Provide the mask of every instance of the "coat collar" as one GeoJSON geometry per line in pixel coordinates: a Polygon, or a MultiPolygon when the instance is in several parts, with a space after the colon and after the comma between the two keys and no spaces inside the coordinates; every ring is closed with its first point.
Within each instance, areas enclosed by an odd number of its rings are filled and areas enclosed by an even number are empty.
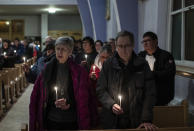
{"type": "Polygon", "coordinates": [[[118,53],[115,53],[112,59],[112,66],[114,69],[121,70],[127,67],[128,67],[132,70],[134,70],[145,63],[145,59],[144,61],[140,56],[139,58],[133,50],[132,57],[132,58],[129,62],[127,66],[125,66],[122,62],[121,58],[119,57],[118,53]]]}

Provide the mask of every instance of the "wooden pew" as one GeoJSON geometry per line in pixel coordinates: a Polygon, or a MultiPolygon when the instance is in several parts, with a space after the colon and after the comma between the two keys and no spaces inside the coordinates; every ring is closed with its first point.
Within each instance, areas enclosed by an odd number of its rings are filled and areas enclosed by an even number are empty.
{"type": "Polygon", "coordinates": [[[23,70],[22,67],[23,69],[23,64],[15,64],[15,67],[17,67],[19,72],[18,75],[19,73],[19,78],[18,76],[19,81],[20,85],[19,83],[20,87],[19,85],[20,89],[20,92],[23,92],[25,87],[24,80],[25,75],[23,70]]]}
{"type": "Polygon", "coordinates": [[[188,126],[188,104],[185,100],[184,102],[183,100],[182,105],[178,106],[155,106],[153,110],[154,115],[153,116],[153,123],[157,126],[161,128],[168,127],[183,127],[188,126]]]}
{"type": "Polygon", "coordinates": [[[3,89],[4,87],[4,93],[5,99],[4,97],[5,103],[5,107],[7,111],[11,106],[10,102],[11,104],[10,94],[10,88],[9,81],[10,83],[8,75],[8,70],[2,70],[3,71],[0,71],[1,76],[2,74],[2,83],[4,84],[3,89]]]}
{"type": "Polygon", "coordinates": [[[15,74],[16,76],[15,71],[16,71],[15,68],[3,68],[3,70],[7,70],[8,72],[8,77],[7,75],[8,79],[8,83],[7,83],[10,88],[9,94],[10,92],[11,103],[15,103],[17,99],[16,100],[16,95],[15,91],[16,93],[15,80],[15,74]]]}

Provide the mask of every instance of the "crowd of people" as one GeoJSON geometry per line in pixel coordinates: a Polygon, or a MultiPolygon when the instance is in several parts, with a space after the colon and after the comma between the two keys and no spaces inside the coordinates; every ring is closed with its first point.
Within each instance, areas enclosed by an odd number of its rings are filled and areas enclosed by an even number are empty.
{"type": "Polygon", "coordinates": [[[26,60],[27,59],[34,57],[34,58],[38,58],[39,56],[36,54],[40,54],[40,49],[38,45],[30,39],[21,40],[21,41],[17,38],[13,39],[15,40],[13,41],[7,39],[3,39],[3,41],[0,37],[0,69],[5,68],[10,68],[14,67],[15,64],[23,63],[24,61],[24,56],[26,60]]]}
{"type": "Polygon", "coordinates": [[[120,31],[116,38],[112,38],[107,42],[103,42],[100,40],[94,41],[91,37],[87,36],[80,40],[75,40],[70,36],[60,37],[55,40],[49,36],[46,42],[46,47],[41,54],[40,58],[36,62],[32,68],[25,66],[25,73],[28,81],[35,84],[31,95],[30,104],[30,131],[47,130],[61,130],[104,129],[118,129],[141,128],[152,131],[157,130],[157,125],[152,124],[153,114],[153,106],[158,105],[163,106],[168,104],[174,97],[174,79],[176,70],[173,56],[168,52],[159,48],[157,35],[152,32],[148,32],[144,33],[142,43],[144,50],[136,54],[134,50],[135,43],[133,33],[126,31],[120,31]]]}

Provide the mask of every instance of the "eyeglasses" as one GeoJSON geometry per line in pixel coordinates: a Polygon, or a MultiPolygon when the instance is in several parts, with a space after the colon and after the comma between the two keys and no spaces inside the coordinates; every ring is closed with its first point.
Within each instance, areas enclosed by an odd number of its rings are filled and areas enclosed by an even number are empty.
{"type": "Polygon", "coordinates": [[[142,44],[149,43],[151,40],[152,42],[152,39],[149,39],[141,41],[142,44]]]}
{"type": "Polygon", "coordinates": [[[128,48],[134,46],[131,44],[127,44],[125,45],[118,45],[116,46],[122,49],[123,48],[128,48]]]}

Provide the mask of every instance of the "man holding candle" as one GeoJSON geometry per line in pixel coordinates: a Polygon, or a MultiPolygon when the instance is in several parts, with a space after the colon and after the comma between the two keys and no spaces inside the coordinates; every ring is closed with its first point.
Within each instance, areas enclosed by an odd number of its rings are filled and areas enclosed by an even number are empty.
{"type": "Polygon", "coordinates": [[[92,119],[89,105],[92,105],[90,91],[89,93],[90,84],[88,74],[84,68],[74,63],[70,57],[72,53],[74,43],[71,37],[60,37],[56,40],[55,44],[56,58],[54,58],[47,64],[45,68],[36,81],[34,88],[31,95],[30,110],[30,131],[34,131],[46,129],[49,130],[70,130],[87,129],[91,128],[92,119]]]}
{"type": "Polygon", "coordinates": [[[116,48],[117,52],[109,59],[104,63],[98,81],[97,86],[97,90],[96,88],[98,98],[102,104],[103,108],[101,118],[102,126],[106,129],[119,129],[138,128],[136,127],[143,128],[143,127],[147,130],[156,130],[157,127],[152,124],[152,108],[155,103],[155,98],[156,94],[154,80],[152,76],[151,72],[147,63],[143,58],[137,56],[133,50],[134,46],[134,38],[133,34],[127,31],[123,31],[118,33],[116,40],[116,48]]]}

